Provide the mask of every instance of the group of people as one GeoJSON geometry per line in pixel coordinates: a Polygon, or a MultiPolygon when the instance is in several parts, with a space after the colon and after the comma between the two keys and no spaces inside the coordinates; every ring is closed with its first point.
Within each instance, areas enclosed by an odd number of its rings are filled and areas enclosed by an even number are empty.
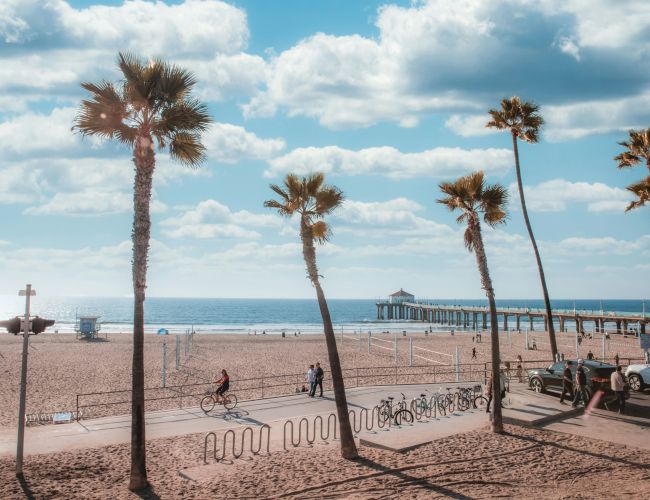
{"type": "MultiPolygon", "coordinates": [[[[587,380],[584,368],[584,359],[578,359],[578,364],[574,376],[571,370],[571,363],[567,360],[563,374],[563,386],[560,399],[560,403],[564,403],[565,395],[572,400],[572,407],[576,408],[580,402],[586,408],[589,401],[589,395],[587,391],[587,380]]],[[[621,414],[625,411],[625,388],[626,380],[623,374],[621,365],[617,365],[616,370],[611,374],[610,379],[611,388],[614,393],[614,398],[603,403],[607,410],[612,403],[618,402],[618,413],[621,414]]]]}
{"type": "Polygon", "coordinates": [[[320,388],[320,392],[319,397],[323,397],[323,385],[324,371],[321,366],[319,362],[317,362],[316,365],[310,364],[306,375],[306,379],[309,385],[309,397],[315,397],[316,388],[320,388]]]}

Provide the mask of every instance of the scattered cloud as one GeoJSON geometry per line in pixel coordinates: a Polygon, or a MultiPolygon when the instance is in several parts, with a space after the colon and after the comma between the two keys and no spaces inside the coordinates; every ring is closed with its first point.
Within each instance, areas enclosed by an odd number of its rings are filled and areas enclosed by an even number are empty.
{"type": "Polygon", "coordinates": [[[327,146],[319,148],[313,147],[295,149],[283,156],[275,158],[269,161],[270,168],[265,171],[265,177],[274,177],[290,172],[301,175],[317,171],[339,175],[380,175],[395,179],[406,179],[420,177],[444,177],[468,173],[480,168],[490,174],[504,174],[511,167],[512,153],[505,149],[469,149],[440,147],[417,153],[405,153],[388,146],[363,149],[355,151],[335,146],[327,146]]]}
{"type": "Polygon", "coordinates": [[[163,220],[160,225],[164,227],[163,233],[170,238],[195,238],[199,239],[228,238],[256,239],[262,237],[259,232],[248,228],[254,228],[281,227],[284,223],[278,216],[270,214],[257,214],[244,210],[233,212],[225,205],[215,200],[210,199],[201,202],[194,208],[185,211],[180,215],[163,220]]]}
{"type": "Polygon", "coordinates": [[[263,139],[239,126],[225,123],[214,123],[202,138],[207,149],[209,158],[224,163],[235,163],[244,159],[267,160],[279,154],[286,146],[285,141],[279,138],[269,139],[263,139]]]}
{"type": "MultiPolygon", "coordinates": [[[[524,186],[524,190],[527,207],[531,210],[541,212],[558,212],[566,210],[570,204],[585,204],[588,211],[596,213],[608,212],[623,213],[631,198],[630,193],[623,189],[609,186],[603,183],[573,182],[562,179],[555,179],[541,183],[536,186],[524,186]]],[[[512,200],[518,202],[519,196],[517,185],[513,182],[509,187],[512,200]]]]}

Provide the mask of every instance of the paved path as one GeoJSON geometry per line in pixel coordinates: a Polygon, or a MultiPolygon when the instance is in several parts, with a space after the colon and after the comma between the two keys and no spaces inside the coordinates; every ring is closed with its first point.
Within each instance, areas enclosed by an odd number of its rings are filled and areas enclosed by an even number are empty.
{"type": "MultiPolygon", "coordinates": [[[[146,431],[147,439],[214,431],[220,431],[245,425],[259,425],[304,416],[320,414],[325,415],[336,411],[332,391],[326,391],[323,398],[310,398],[304,393],[287,396],[243,402],[229,413],[219,406],[207,416],[199,407],[174,410],[150,412],[146,415],[146,431]]],[[[28,427],[25,436],[25,454],[44,453],[130,442],[130,431],[131,419],[129,415],[83,420],[77,423],[28,427]]],[[[347,390],[349,408],[372,408],[383,398],[391,396],[401,400],[401,392],[405,393],[409,401],[421,393],[431,394],[439,389],[439,385],[420,385],[361,387],[347,390]]],[[[0,429],[0,455],[10,455],[15,453],[16,443],[16,429],[0,429]]],[[[447,383],[443,386],[452,386],[456,384],[447,383]]]]}

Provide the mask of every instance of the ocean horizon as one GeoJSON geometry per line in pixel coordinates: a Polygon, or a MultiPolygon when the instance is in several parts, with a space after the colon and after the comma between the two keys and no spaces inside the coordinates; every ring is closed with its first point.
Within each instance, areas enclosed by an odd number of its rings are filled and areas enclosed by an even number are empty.
{"type": "MultiPolygon", "coordinates": [[[[151,297],[145,301],[145,324],[147,333],[155,333],[162,327],[173,333],[181,333],[191,329],[199,333],[274,333],[285,332],[322,333],[322,321],[316,299],[271,299],[175,298],[151,297]]],[[[114,333],[127,333],[132,330],[133,312],[133,299],[128,297],[33,297],[31,314],[55,320],[56,324],[48,332],[74,333],[76,319],[81,316],[99,316],[103,331],[114,333]]],[[[327,299],[336,331],[355,332],[374,332],[402,330],[412,331],[423,330],[422,321],[378,320],[375,303],[380,299],[327,299]]],[[[645,307],[644,300],[614,299],[592,300],[588,299],[576,300],[556,299],[551,302],[554,309],[599,311],[642,313],[645,307]]],[[[24,298],[4,295],[0,300],[0,320],[24,314],[24,298]]],[[[497,307],[544,308],[543,300],[503,299],[497,301],[497,307]]],[[[424,302],[470,306],[486,306],[488,301],[479,299],[418,299],[424,302]]],[[[542,324],[536,321],[534,327],[539,328],[542,324]]]]}

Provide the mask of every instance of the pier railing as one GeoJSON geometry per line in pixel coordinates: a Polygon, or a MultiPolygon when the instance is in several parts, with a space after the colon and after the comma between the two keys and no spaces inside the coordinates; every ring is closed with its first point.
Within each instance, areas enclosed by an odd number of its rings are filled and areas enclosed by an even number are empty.
{"type": "MultiPolygon", "coordinates": [[[[372,386],[449,383],[458,382],[467,383],[472,382],[485,383],[492,363],[467,363],[456,365],[429,365],[364,367],[342,369],[346,388],[372,386]]],[[[305,373],[294,373],[241,379],[231,378],[231,391],[237,394],[239,402],[289,395],[302,392],[305,381],[305,373]]],[[[197,407],[201,397],[213,386],[208,380],[199,382],[161,387],[145,388],[145,403],[146,411],[179,409],[197,407]]],[[[76,394],[76,415],[80,418],[107,416],[126,414],[130,413],[131,397],[131,389],[76,394]]],[[[550,359],[525,360],[522,368],[545,367],[554,362],[550,359]]],[[[643,358],[620,357],[618,362],[624,366],[637,362],[642,362],[643,358]]],[[[332,380],[327,378],[323,381],[325,390],[332,389],[332,380]]],[[[501,362],[515,367],[518,362],[510,360],[501,362]]]]}

